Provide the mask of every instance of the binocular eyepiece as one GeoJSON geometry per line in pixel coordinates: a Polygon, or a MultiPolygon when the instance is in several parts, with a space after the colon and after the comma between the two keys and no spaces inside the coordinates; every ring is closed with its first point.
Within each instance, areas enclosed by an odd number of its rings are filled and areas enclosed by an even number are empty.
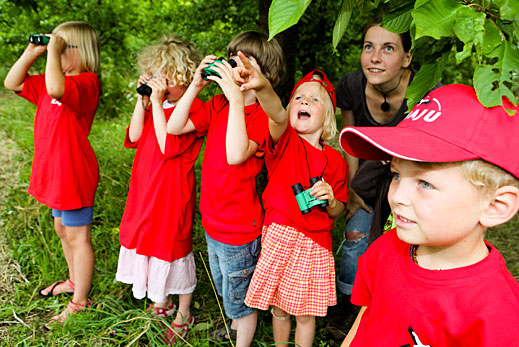
{"type": "Polygon", "coordinates": [[[50,39],[50,37],[48,36],[36,34],[29,36],[29,42],[33,44],[40,45],[46,45],[49,43],[50,39]]]}
{"type": "MultiPolygon", "coordinates": [[[[209,76],[216,76],[221,78],[221,76],[211,68],[214,67],[216,62],[224,63],[222,62],[225,61],[225,58],[221,57],[217,59],[212,63],[207,66],[209,67],[204,68],[201,74],[203,79],[207,81],[209,76]]],[[[237,66],[237,62],[233,59],[229,59],[228,62],[233,68],[237,66]]]]}
{"type": "Polygon", "coordinates": [[[310,179],[310,188],[304,190],[301,183],[297,183],[292,186],[292,189],[297,201],[300,210],[302,214],[306,214],[311,212],[311,208],[318,205],[322,209],[329,205],[327,200],[320,200],[314,197],[310,193],[311,189],[315,183],[316,183],[322,179],[319,177],[314,177],[310,179]]]}

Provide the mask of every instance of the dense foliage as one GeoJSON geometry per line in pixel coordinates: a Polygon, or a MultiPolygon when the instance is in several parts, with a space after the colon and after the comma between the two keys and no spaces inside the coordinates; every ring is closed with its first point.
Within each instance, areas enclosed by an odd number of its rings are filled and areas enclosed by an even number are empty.
{"type": "MultiPolygon", "coordinates": [[[[402,0],[398,1],[364,0],[343,0],[341,9],[338,13],[333,31],[333,46],[337,47],[354,13],[377,10],[383,13],[383,26],[393,32],[401,33],[410,30],[413,39],[414,49],[420,56],[421,68],[407,92],[407,97],[411,105],[419,101],[425,91],[430,90],[441,78],[446,66],[453,62],[460,64],[469,58],[473,58],[473,84],[480,100],[487,107],[502,105],[502,97],[506,97],[516,105],[519,99],[519,2],[510,0],[491,1],[487,0],[402,0]]],[[[270,8],[269,17],[270,38],[297,23],[312,1],[308,0],[287,1],[274,0],[270,8]]]]}

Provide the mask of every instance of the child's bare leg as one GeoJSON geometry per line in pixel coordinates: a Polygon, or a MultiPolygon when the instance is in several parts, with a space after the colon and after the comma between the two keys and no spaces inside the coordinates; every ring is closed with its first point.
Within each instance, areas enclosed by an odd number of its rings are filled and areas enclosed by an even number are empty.
{"type": "Polygon", "coordinates": [[[232,321],[235,323],[237,332],[236,347],[248,347],[251,343],[256,329],[257,321],[257,311],[256,311],[244,317],[232,321]]]}
{"type": "Polygon", "coordinates": [[[277,343],[289,342],[291,330],[291,317],[289,314],[277,307],[273,307],[271,312],[272,314],[272,320],[274,340],[276,344],[277,343]]]}
{"type": "MultiPolygon", "coordinates": [[[[74,264],[72,254],[72,250],[67,240],[65,230],[65,226],[61,225],[62,217],[54,217],[54,226],[56,233],[60,239],[62,247],[68,268],[69,274],[69,279],[75,284],[74,277],[75,276],[74,269],[74,264]]],[[[56,286],[52,291],[54,295],[66,292],[74,292],[66,283],[61,283],[56,286]]],[[[41,293],[45,295],[49,294],[49,288],[44,289],[41,293]]]]}
{"type": "Polygon", "coordinates": [[[295,341],[296,345],[303,347],[310,347],[312,346],[315,333],[315,316],[297,316],[296,319],[297,322],[295,336],[295,341]]]}
{"type": "Polygon", "coordinates": [[[190,322],[191,318],[190,306],[192,299],[193,294],[191,293],[189,294],[179,294],[179,306],[176,317],[174,321],[174,324],[179,325],[185,324],[190,322]]]}
{"type": "Polygon", "coordinates": [[[167,295],[164,301],[159,303],[154,303],[153,306],[157,308],[168,308],[172,303],[172,299],[171,295],[167,295]]]}
{"type": "Polygon", "coordinates": [[[66,239],[71,248],[72,254],[73,268],[75,287],[73,299],[74,304],[86,305],[90,291],[94,266],[94,254],[91,243],[90,232],[90,225],[85,225],[76,227],[65,226],[66,239]]]}

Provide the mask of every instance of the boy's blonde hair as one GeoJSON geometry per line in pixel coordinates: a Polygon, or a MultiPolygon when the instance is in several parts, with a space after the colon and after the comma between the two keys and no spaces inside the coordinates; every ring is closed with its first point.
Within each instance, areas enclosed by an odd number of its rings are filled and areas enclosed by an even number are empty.
{"type": "Polygon", "coordinates": [[[60,36],[65,40],[68,45],[77,46],[81,57],[81,68],[82,72],[92,72],[98,74],[100,70],[100,41],[97,32],[87,23],[80,21],[69,21],[60,24],[55,28],[52,33],[55,34],[59,32],[60,36]]]}
{"type": "Polygon", "coordinates": [[[200,62],[200,55],[192,43],[172,35],[165,35],[155,44],[144,48],[139,55],[137,60],[139,68],[142,73],[153,75],[166,78],[173,84],[177,86],[189,86],[195,75],[195,72],[200,62]]]}
{"type": "MultiPolygon", "coordinates": [[[[321,139],[326,141],[334,138],[337,132],[337,126],[334,108],[332,101],[327,91],[320,85],[320,93],[321,91],[320,99],[325,107],[325,114],[323,126],[323,130],[321,135],[321,139]]],[[[292,96],[287,106],[287,110],[289,110],[294,99],[292,96]]],[[[297,91],[304,83],[293,92],[294,95],[297,91]]],[[[308,83],[317,83],[315,82],[305,82],[308,83]]]]}
{"type": "Polygon", "coordinates": [[[269,42],[267,34],[255,31],[247,31],[239,34],[230,41],[227,47],[227,57],[235,56],[239,50],[246,56],[253,56],[257,61],[262,72],[270,82],[273,88],[277,87],[284,77],[285,73],[285,58],[282,49],[277,40],[273,38],[269,42]]]}
{"type": "Polygon", "coordinates": [[[519,179],[505,170],[495,165],[481,159],[475,159],[473,160],[462,161],[447,163],[416,162],[419,166],[427,168],[440,167],[448,165],[454,165],[459,166],[465,176],[474,186],[483,190],[492,192],[503,186],[512,186],[519,189],[519,179]]]}

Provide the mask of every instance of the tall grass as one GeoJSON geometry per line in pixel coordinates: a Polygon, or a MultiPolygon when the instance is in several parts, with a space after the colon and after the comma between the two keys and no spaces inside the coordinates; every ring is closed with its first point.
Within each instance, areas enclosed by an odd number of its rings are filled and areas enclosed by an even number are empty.
{"type": "MultiPolygon", "coordinates": [[[[131,286],[114,281],[119,252],[118,227],[125,204],[133,157],[133,150],[123,148],[122,144],[132,105],[128,105],[128,112],[120,117],[99,117],[94,123],[90,138],[99,162],[101,176],[96,198],[92,237],[96,260],[95,270],[91,294],[94,301],[92,309],[86,313],[77,315],[63,326],[56,327],[49,333],[44,333],[41,327],[55,314],[61,312],[69,299],[65,297],[42,300],[38,298],[38,290],[53,282],[67,277],[67,269],[58,238],[54,232],[49,208],[38,203],[27,192],[31,167],[34,106],[10,93],[0,90],[0,99],[0,189],[0,346],[105,346],[141,346],[160,345],[162,333],[171,320],[154,319],[144,313],[150,303],[146,300],[135,300],[131,293],[131,286]]],[[[209,346],[208,331],[221,326],[223,321],[209,279],[202,262],[203,257],[207,264],[206,244],[199,214],[196,214],[193,246],[197,267],[198,284],[194,294],[192,311],[196,318],[195,327],[188,336],[186,345],[199,346],[209,346]]],[[[510,270],[518,279],[519,275],[519,245],[517,231],[519,224],[517,217],[508,224],[489,231],[488,238],[504,255],[510,270]]],[[[260,346],[272,345],[271,315],[266,312],[260,312],[258,326],[253,345],[260,346]]],[[[315,346],[333,346],[339,344],[326,337],[325,319],[317,319],[315,346]]],[[[338,247],[344,222],[339,217],[334,234],[334,250],[338,247]]],[[[195,167],[199,178],[201,166],[201,155],[195,167]]]]}
{"type": "MultiPolygon", "coordinates": [[[[93,308],[85,314],[77,315],[63,326],[57,327],[49,333],[44,333],[41,328],[54,315],[62,311],[69,298],[63,297],[44,300],[38,298],[38,290],[55,281],[67,278],[67,269],[58,238],[53,229],[52,219],[49,208],[39,203],[27,193],[33,150],[32,145],[34,106],[8,92],[0,90],[0,137],[2,146],[0,180],[1,201],[0,214],[0,235],[1,239],[0,260],[2,266],[0,302],[0,345],[7,346],[23,345],[32,346],[69,346],[134,345],[139,346],[160,345],[162,333],[172,321],[153,319],[144,311],[151,302],[133,299],[130,286],[114,281],[119,251],[118,228],[125,205],[134,152],[122,146],[133,104],[128,106],[128,112],[120,117],[99,117],[95,120],[89,138],[98,158],[100,169],[100,183],[97,191],[91,232],[96,261],[91,295],[94,302],[93,308]]],[[[196,320],[194,328],[186,339],[191,346],[205,346],[209,345],[208,332],[223,325],[223,320],[206,271],[202,263],[202,257],[207,264],[206,244],[199,213],[195,217],[194,237],[193,241],[198,283],[193,298],[192,311],[196,320]]],[[[266,346],[273,343],[270,313],[260,312],[257,332],[253,345],[266,346]]],[[[326,340],[325,320],[319,320],[315,344],[325,346],[334,345],[333,341],[326,340]]],[[[196,176],[200,176],[202,154],[196,164],[196,176]]]]}

